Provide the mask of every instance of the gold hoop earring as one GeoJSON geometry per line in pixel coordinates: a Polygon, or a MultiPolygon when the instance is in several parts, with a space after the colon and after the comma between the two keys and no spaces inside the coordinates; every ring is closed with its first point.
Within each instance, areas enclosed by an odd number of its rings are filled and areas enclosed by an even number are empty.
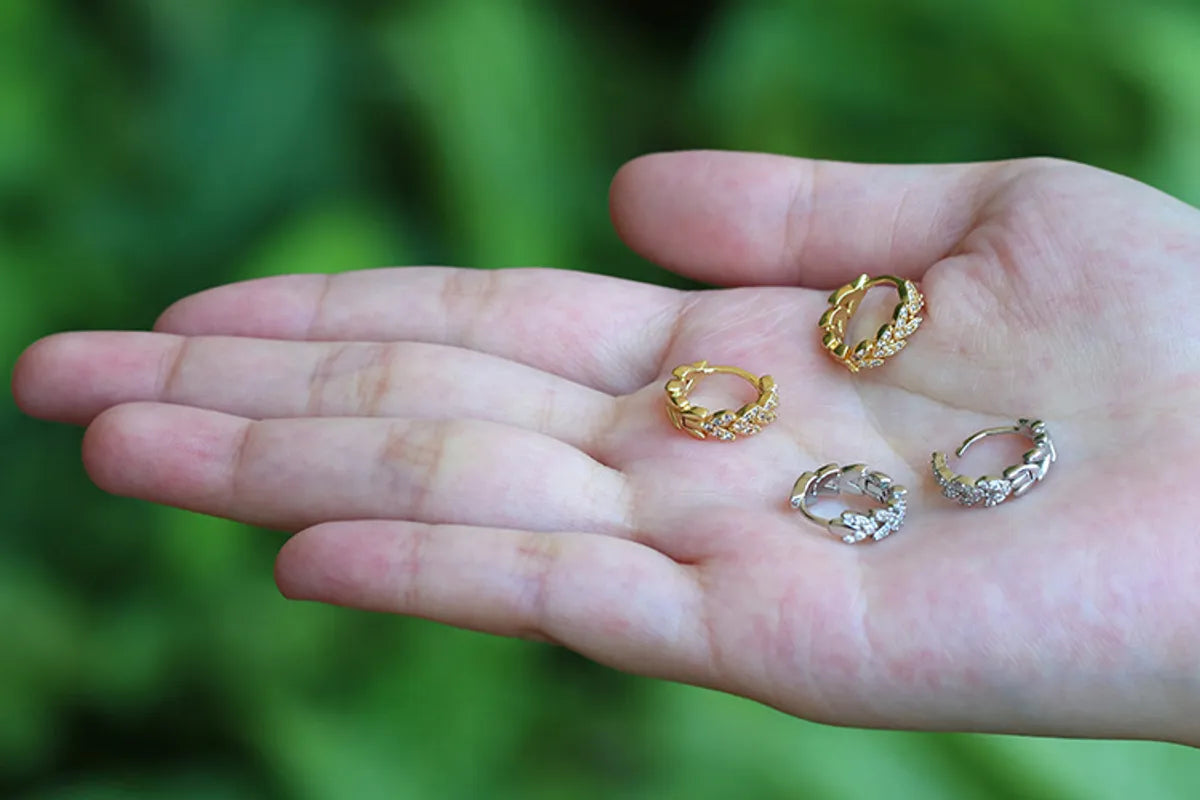
{"type": "Polygon", "coordinates": [[[882,365],[886,359],[896,354],[907,345],[907,337],[916,331],[923,319],[919,314],[924,306],[924,298],[913,281],[887,275],[871,278],[864,273],[854,281],[839,288],[829,298],[830,307],[824,313],[817,324],[823,333],[822,345],[832,357],[853,373],[882,365]],[[847,330],[850,320],[868,291],[873,287],[889,285],[898,290],[899,302],[893,310],[891,321],[880,327],[874,337],[860,341],[852,349],[846,341],[847,330]]]}
{"type": "Polygon", "coordinates": [[[674,427],[698,439],[715,438],[722,441],[733,441],[740,437],[753,436],[777,418],[778,392],[773,378],[767,374],[759,377],[739,368],[730,366],[709,366],[706,360],[675,367],[665,386],[667,413],[674,427]],[[731,374],[743,378],[759,391],[756,400],[743,406],[736,412],[723,409],[714,412],[690,402],[689,395],[699,378],[714,374],[731,374]]]}

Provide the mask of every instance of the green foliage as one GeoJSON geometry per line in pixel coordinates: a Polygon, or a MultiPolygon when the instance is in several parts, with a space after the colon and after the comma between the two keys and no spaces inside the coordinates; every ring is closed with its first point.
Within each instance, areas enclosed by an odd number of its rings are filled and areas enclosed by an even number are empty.
{"type": "MultiPolygon", "coordinates": [[[[57,329],[146,326],[171,299],[217,283],[280,272],[342,270],[403,263],[545,264],[678,284],[678,280],[628,254],[607,227],[606,181],[623,160],[648,150],[702,146],[756,149],[858,160],[968,160],[1052,153],[1125,172],[1200,202],[1200,8],[1193,2],[870,0],[752,0],[683,4],[470,0],[316,3],[154,0],[0,2],[0,350],[9,364],[28,341],[57,329]]],[[[756,797],[1192,797],[1200,768],[1189,752],[1171,746],[861,732],[810,725],[736,698],[619,675],[552,648],[453,631],[422,622],[285,602],[269,578],[279,535],[102,495],[78,466],[76,432],[20,418],[10,404],[0,409],[5,526],[0,549],[0,796],[30,798],[179,798],[756,797]]]]}

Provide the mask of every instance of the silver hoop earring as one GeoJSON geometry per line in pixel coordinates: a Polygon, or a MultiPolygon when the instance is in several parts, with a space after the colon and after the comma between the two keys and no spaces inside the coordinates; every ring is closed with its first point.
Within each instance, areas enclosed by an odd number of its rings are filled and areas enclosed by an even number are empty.
{"type": "Polygon", "coordinates": [[[847,544],[854,544],[869,538],[878,541],[899,530],[905,519],[907,505],[905,488],[893,482],[891,478],[862,464],[855,464],[844,467],[831,463],[811,472],[805,472],[795,482],[790,500],[792,507],[798,510],[809,520],[824,527],[847,544]],[[844,491],[867,496],[885,506],[866,514],[846,509],[837,517],[829,519],[813,514],[807,505],[822,496],[836,496],[844,491]]]}
{"type": "Polygon", "coordinates": [[[956,473],[949,468],[946,454],[936,450],[931,457],[931,467],[934,478],[947,498],[966,506],[974,506],[981,503],[985,507],[992,507],[1012,497],[1019,497],[1045,478],[1049,468],[1057,456],[1053,442],[1042,420],[1019,419],[1016,425],[992,428],[979,431],[967,438],[957,450],[956,455],[960,457],[976,442],[993,435],[1023,435],[1032,440],[1035,446],[1023,454],[1021,463],[1006,468],[1000,476],[984,476],[974,480],[956,473]]]}

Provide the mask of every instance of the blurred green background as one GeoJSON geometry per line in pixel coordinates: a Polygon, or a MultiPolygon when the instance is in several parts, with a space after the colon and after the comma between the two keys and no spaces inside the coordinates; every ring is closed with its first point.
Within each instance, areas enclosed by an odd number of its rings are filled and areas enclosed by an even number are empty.
{"type": "MultiPolygon", "coordinates": [[[[1200,203],[1200,3],[1187,2],[899,0],[699,2],[500,0],[273,2],[154,0],[1,0],[0,5],[0,353],[10,367],[23,345],[52,330],[147,326],[172,299],[213,284],[279,272],[345,270],[392,264],[553,265],[666,282],[676,280],[625,251],[607,226],[606,183],[622,161],[646,151],[700,146],[753,149],[857,160],[959,160],[1054,154],[1118,170],[1200,203]]],[[[853,798],[1196,798],[1200,784],[1200,755],[1172,745],[865,732],[810,725],[737,698],[620,675],[548,646],[501,640],[409,620],[285,602],[275,593],[270,568],[282,535],[108,496],[91,487],[78,462],[79,431],[21,418],[9,400],[0,407],[0,797],[25,798],[853,798]]]]}

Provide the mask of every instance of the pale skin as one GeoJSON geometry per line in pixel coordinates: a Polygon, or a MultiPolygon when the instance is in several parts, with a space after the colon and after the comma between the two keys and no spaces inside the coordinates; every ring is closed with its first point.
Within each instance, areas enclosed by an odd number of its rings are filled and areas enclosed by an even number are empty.
{"type": "MultiPolygon", "coordinates": [[[[843,725],[1157,739],[1200,744],[1200,540],[1197,531],[1200,422],[1200,212],[1141,184],[1078,164],[1043,160],[948,166],[866,166],[747,154],[696,152],[644,156],[619,171],[610,194],[616,230],[633,249],[677,272],[730,289],[686,292],[566,271],[403,268],[324,276],[288,276],[217,287],[167,308],[152,331],[55,334],[32,345],[15,367],[14,396],[30,415],[87,426],[82,457],[94,482],[111,492],[294,532],[279,554],[275,579],[286,596],[429,618],[490,633],[552,640],[617,669],[708,686],[753,698],[801,717],[843,725]],[[996,509],[962,509],[941,497],[927,470],[931,449],[951,451],[969,433],[1026,415],[1047,420],[1060,455],[1043,484],[996,509]],[[865,272],[917,279],[927,298],[926,322],[883,368],[853,376],[821,352],[816,325],[830,289],[865,272]],[[662,387],[673,366],[701,359],[773,375],[780,386],[780,419],[756,437],[732,443],[694,440],[669,426],[662,387]],[[884,542],[846,546],[787,506],[795,477],[830,461],[869,463],[910,488],[907,525],[884,542]]],[[[710,387],[734,407],[747,399],[734,377],[710,387]]]]}

